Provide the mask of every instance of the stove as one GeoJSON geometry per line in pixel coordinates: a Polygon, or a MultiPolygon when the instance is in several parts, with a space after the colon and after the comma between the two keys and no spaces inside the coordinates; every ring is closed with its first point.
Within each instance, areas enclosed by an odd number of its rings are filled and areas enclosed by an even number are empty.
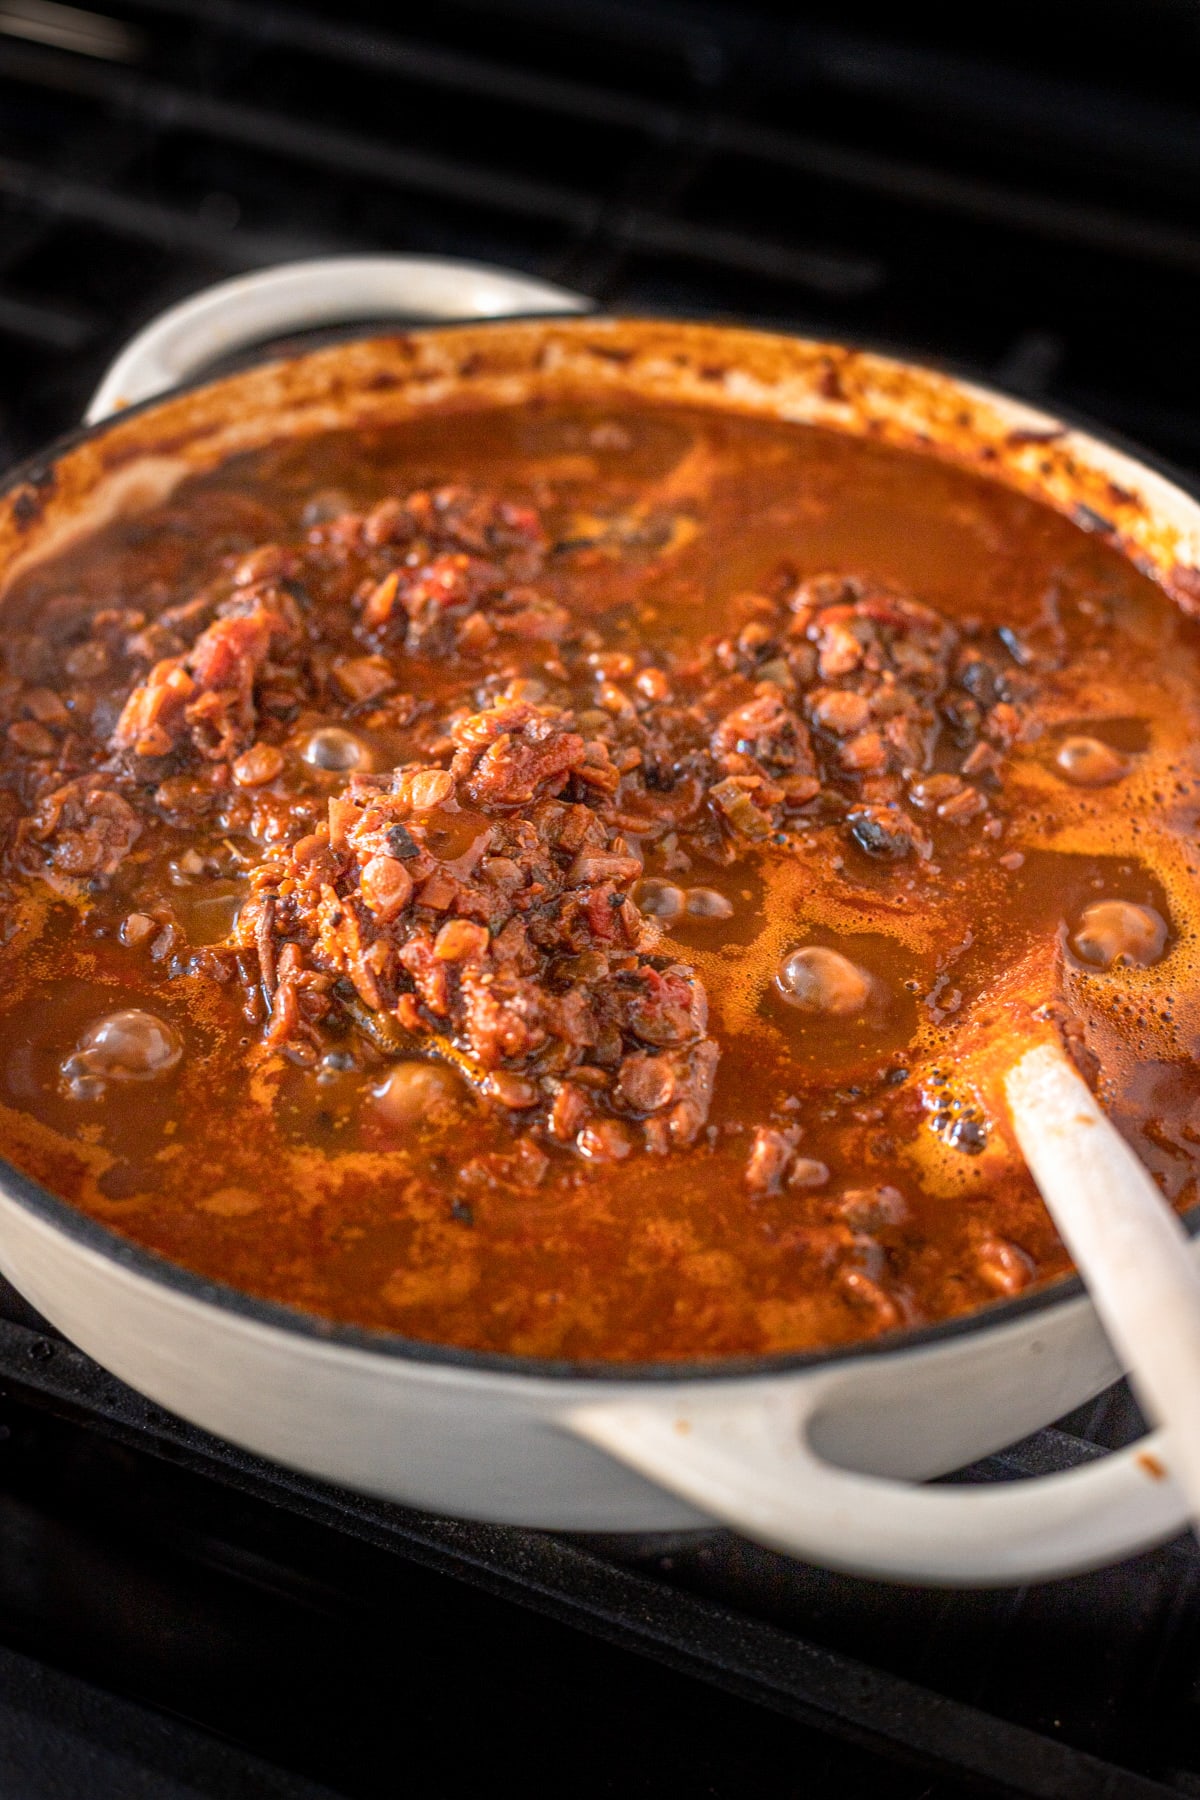
{"type": "MultiPolygon", "coordinates": [[[[611,310],[727,318],[891,348],[961,369],[1126,434],[1186,473],[1200,474],[1200,362],[1191,352],[1200,297],[1200,30],[1189,0],[1050,10],[1026,0],[947,24],[944,9],[915,3],[886,26],[859,0],[804,8],[597,0],[446,0],[420,13],[346,0],[336,10],[268,0],[118,0],[100,12],[37,0],[0,0],[0,454],[11,462],[75,423],[110,356],[152,314],[210,281],[269,262],[322,252],[413,251],[495,261],[589,293],[611,310]]],[[[1200,1795],[1200,1549],[1187,1538],[1117,1568],[1017,1592],[942,1593],[863,1582],[790,1562],[717,1529],[668,1539],[573,1538],[438,1519],[340,1492],[247,1457],[166,1415],[104,1374],[0,1286],[0,1792],[27,1800],[161,1800],[473,1793],[508,1779],[538,1793],[953,1800],[979,1794],[1084,1800],[1200,1795]]],[[[1124,1387],[955,1480],[996,1481],[1069,1466],[1130,1440],[1142,1426],[1124,1387]]]]}

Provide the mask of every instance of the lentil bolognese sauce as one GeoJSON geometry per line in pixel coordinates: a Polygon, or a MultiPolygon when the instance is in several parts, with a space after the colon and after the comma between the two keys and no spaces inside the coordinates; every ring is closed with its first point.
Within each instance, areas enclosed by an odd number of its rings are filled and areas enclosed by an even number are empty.
{"type": "Polygon", "coordinates": [[[1192,977],[1200,634],[1159,589],[1095,537],[1035,502],[943,462],[805,426],[636,403],[481,411],[296,441],[234,460],[20,578],[0,619],[4,940],[0,953],[0,1151],[89,1215],[200,1273],[319,1315],[443,1343],[526,1355],[641,1361],[807,1349],[956,1314],[1069,1266],[993,1099],[988,1059],[1032,1018],[1053,1021],[1175,1203],[1191,1200],[1200,1124],[1199,1016],[1192,977]]]}

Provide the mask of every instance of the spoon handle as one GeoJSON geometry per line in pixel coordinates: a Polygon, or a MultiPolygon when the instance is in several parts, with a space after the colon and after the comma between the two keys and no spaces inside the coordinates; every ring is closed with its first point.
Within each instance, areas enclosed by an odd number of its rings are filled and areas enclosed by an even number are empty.
{"type": "Polygon", "coordinates": [[[1058,1045],[1042,1044],[1026,1052],[1006,1075],[1005,1086],[1019,1145],[1047,1207],[1091,1295],[1109,1337],[1150,1417],[1166,1429],[1173,1474],[1188,1498],[1194,1522],[1200,1521],[1200,1270],[1183,1227],[1145,1168],[1100,1108],[1088,1087],[1058,1045]]]}

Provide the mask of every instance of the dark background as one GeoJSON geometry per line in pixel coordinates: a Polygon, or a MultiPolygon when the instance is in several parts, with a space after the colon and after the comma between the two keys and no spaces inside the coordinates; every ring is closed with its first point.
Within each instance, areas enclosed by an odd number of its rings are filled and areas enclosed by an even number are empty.
{"type": "MultiPolygon", "coordinates": [[[[413,251],[493,260],[585,291],[611,309],[733,319],[896,347],[1096,418],[1191,473],[1200,470],[1200,12],[1191,0],[944,6],[634,4],[634,0],[442,0],[421,7],[269,0],[129,0],[85,12],[33,0],[0,0],[0,458],[10,463],[74,424],[110,358],[139,324],[207,282],[278,260],[339,251],[413,251]]],[[[1200,1794],[1200,1560],[1190,1539],[1112,1571],[1017,1593],[945,1595],[851,1581],[783,1561],[718,1531],[675,1542],[573,1541],[425,1519],[297,1481],[226,1451],[120,1390],[0,1291],[0,1800],[175,1800],[175,1796],[458,1795],[516,1786],[533,1795],[889,1796],[935,1800],[978,1794],[1117,1800],[1200,1794]]],[[[1082,1461],[1139,1429],[1120,1391],[968,1476],[988,1481],[1082,1461]]]]}
{"type": "Polygon", "coordinates": [[[321,252],[404,249],[477,257],[540,273],[624,310],[725,316],[880,342],[969,365],[1117,425],[1186,464],[1200,459],[1200,374],[1193,348],[1200,267],[1200,19],[1191,0],[942,7],[639,5],[626,0],[439,0],[435,6],[306,6],[262,0],[127,0],[100,13],[55,15],[36,0],[0,4],[0,339],[4,449],[11,457],[64,427],[129,329],[202,284],[264,263],[321,252]]]}

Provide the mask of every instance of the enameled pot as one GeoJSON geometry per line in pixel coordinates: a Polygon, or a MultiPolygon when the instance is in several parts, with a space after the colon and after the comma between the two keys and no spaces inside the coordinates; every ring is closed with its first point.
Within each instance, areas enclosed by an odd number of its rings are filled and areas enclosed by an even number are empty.
{"type": "MultiPolygon", "coordinates": [[[[183,1417],[265,1456],[364,1491],[464,1517],[591,1532],[675,1530],[720,1521],[805,1559],[882,1578],[951,1584],[1022,1583],[1105,1563],[1173,1535],[1187,1520],[1163,1433],[1066,1473],[980,1488],[921,1484],[1042,1426],[1110,1383],[1119,1372],[1089,1301],[1072,1281],[922,1332],[897,1333],[850,1350],[713,1366],[591,1368],[474,1354],[336,1326],[210,1284],[129,1244],[0,1164],[0,1268],[45,1316],[115,1374],[183,1417]]],[[[129,347],[99,390],[87,429],[10,478],[0,498],[2,582],[117,512],[157,501],[182,478],[286,435],[404,420],[440,407],[522,403],[535,397],[650,398],[803,421],[946,457],[1043,500],[1117,543],[1188,607],[1200,600],[1200,506],[1159,473],[1096,437],[944,374],[850,349],[719,326],[569,317],[587,303],[519,276],[427,259],[384,258],[297,265],[226,283],[162,317],[129,347]],[[383,315],[465,320],[483,314],[559,314],[356,338],[158,398],[220,355],[290,329],[383,315]]]]}

